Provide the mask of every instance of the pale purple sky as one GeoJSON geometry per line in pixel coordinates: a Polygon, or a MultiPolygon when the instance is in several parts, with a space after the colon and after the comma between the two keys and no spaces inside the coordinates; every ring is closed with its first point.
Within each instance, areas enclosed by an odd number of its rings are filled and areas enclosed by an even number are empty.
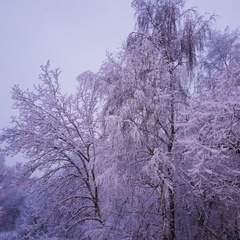
{"type": "MultiPolygon", "coordinates": [[[[9,124],[10,118],[14,113],[11,109],[12,104],[10,91],[13,84],[19,84],[23,89],[32,88],[33,84],[38,82],[38,76],[40,72],[40,65],[45,64],[49,58],[53,67],[60,67],[62,71],[61,78],[61,82],[63,91],[72,91],[76,83],[75,79],[82,72],[88,70],[97,71],[105,58],[106,51],[111,52],[117,51],[126,37],[134,28],[134,11],[131,7],[131,0],[0,0],[0,94],[1,98],[0,105],[0,130],[9,124]]],[[[187,0],[187,6],[198,6],[201,13],[213,13],[220,16],[217,19],[217,27],[223,29],[228,25],[233,29],[240,25],[239,15],[240,9],[240,0],[187,0]]]]}

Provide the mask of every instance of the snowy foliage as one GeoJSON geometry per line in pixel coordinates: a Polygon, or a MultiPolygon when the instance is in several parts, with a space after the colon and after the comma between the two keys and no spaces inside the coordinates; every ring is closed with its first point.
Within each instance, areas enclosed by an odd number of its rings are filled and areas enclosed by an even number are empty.
{"type": "Polygon", "coordinates": [[[12,94],[15,108],[19,111],[19,115],[12,118],[12,126],[3,130],[0,136],[1,152],[6,155],[14,155],[20,152],[29,160],[19,171],[24,182],[25,192],[24,203],[17,203],[18,197],[9,196],[12,202],[20,206],[20,218],[15,219],[19,236],[23,239],[55,239],[128,240],[223,239],[240,239],[239,183],[240,179],[239,161],[240,157],[240,53],[239,32],[227,29],[223,32],[210,30],[213,17],[200,16],[195,8],[184,9],[185,0],[133,0],[132,5],[136,11],[136,31],[129,34],[120,51],[115,55],[108,55],[97,74],[87,71],[78,76],[76,92],[70,95],[62,94],[59,82],[60,70],[51,70],[49,62],[42,68],[39,85],[35,86],[33,91],[24,91],[18,86],[13,87],[12,94]]]}

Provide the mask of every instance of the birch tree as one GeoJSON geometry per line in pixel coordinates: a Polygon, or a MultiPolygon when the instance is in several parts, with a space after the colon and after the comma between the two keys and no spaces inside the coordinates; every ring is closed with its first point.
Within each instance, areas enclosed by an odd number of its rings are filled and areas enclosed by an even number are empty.
{"type": "Polygon", "coordinates": [[[130,33],[122,52],[115,58],[111,58],[101,67],[100,76],[103,81],[103,88],[108,90],[105,107],[106,125],[110,124],[112,129],[109,135],[112,143],[116,142],[116,155],[120,156],[122,164],[131,162],[135,166],[135,172],[130,173],[138,178],[142,186],[151,186],[152,192],[152,203],[155,202],[155,212],[159,212],[158,217],[158,229],[152,230],[152,239],[175,239],[175,188],[177,160],[176,158],[175,143],[177,139],[177,123],[181,120],[178,113],[181,109],[186,107],[191,74],[197,61],[197,54],[203,50],[206,38],[210,29],[209,25],[210,19],[206,20],[193,9],[184,10],[184,1],[150,1],[139,0],[131,2],[136,11],[136,32],[130,33]]]}

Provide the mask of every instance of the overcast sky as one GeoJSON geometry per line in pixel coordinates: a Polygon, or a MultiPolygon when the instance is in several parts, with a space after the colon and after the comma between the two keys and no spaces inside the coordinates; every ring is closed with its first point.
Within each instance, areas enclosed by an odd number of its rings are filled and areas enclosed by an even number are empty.
{"type": "MultiPolygon", "coordinates": [[[[10,91],[15,84],[19,84],[23,89],[32,88],[33,84],[38,82],[38,76],[40,72],[40,65],[46,63],[49,58],[53,67],[60,67],[62,71],[61,78],[61,82],[63,91],[73,91],[76,77],[82,72],[88,70],[97,71],[105,58],[106,51],[111,52],[117,51],[126,37],[134,28],[134,11],[131,7],[131,0],[0,0],[0,94],[1,98],[0,107],[1,118],[0,119],[0,129],[8,125],[10,118],[14,113],[11,109],[12,104],[10,91]]],[[[187,6],[198,6],[200,12],[214,14],[218,15],[217,22],[217,27],[222,29],[228,25],[233,29],[240,25],[239,15],[240,9],[240,0],[187,0],[187,6]]]]}

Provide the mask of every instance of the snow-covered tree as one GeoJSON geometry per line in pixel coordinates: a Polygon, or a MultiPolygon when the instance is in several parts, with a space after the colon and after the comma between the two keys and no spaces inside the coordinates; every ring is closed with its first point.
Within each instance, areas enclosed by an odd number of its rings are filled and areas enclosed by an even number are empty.
{"type": "Polygon", "coordinates": [[[62,236],[72,236],[74,232],[81,228],[81,225],[87,221],[94,222],[100,225],[102,224],[95,173],[95,142],[98,137],[96,109],[98,99],[97,98],[94,79],[90,78],[86,78],[84,74],[79,77],[79,88],[76,94],[68,96],[64,95],[60,92],[60,85],[58,80],[60,72],[59,70],[50,70],[49,61],[42,69],[40,76],[40,84],[34,87],[33,91],[22,91],[19,86],[13,86],[12,95],[14,102],[14,108],[19,111],[19,115],[12,118],[12,126],[3,130],[0,140],[4,145],[2,151],[6,154],[15,154],[21,151],[28,160],[25,169],[25,176],[29,177],[34,173],[36,182],[42,183],[32,186],[34,192],[38,191],[35,195],[39,201],[44,196],[41,209],[37,202],[38,218],[28,233],[29,235],[36,227],[44,233],[62,236]],[[49,226],[54,225],[54,228],[42,228],[44,224],[49,226]]]}
{"type": "Polygon", "coordinates": [[[21,213],[22,217],[19,221],[21,236],[25,239],[40,239],[55,237],[62,239],[136,240],[215,239],[240,239],[239,181],[240,133],[240,55],[239,32],[227,29],[223,32],[210,30],[213,17],[200,16],[195,8],[185,9],[185,0],[133,0],[132,5],[136,11],[136,31],[129,34],[120,51],[114,55],[109,54],[97,74],[88,71],[78,76],[77,92],[70,95],[62,94],[58,80],[60,72],[51,70],[49,62],[42,69],[39,85],[35,86],[33,91],[22,91],[19,86],[14,86],[12,93],[15,107],[20,115],[12,118],[12,126],[4,129],[0,136],[1,150],[4,155],[12,155],[22,152],[28,160],[24,167],[23,176],[26,180],[27,194],[21,213]]]}
{"type": "Polygon", "coordinates": [[[186,107],[191,77],[197,61],[197,55],[204,47],[206,37],[210,30],[209,21],[198,15],[195,9],[184,10],[184,1],[150,1],[138,0],[131,3],[136,10],[137,20],[136,31],[130,34],[122,51],[116,58],[110,56],[108,60],[102,67],[99,74],[102,81],[105,94],[105,106],[104,111],[106,127],[106,141],[112,146],[111,165],[125,166],[124,175],[134,187],[138,186],[146,192],[141,196],[146,201],[142,212],[143,216],[150,209],[151,215],[145,223],[145,231],[151,228],[149,237],[161,239],[175,239],[175,181],[177,181],[176,169],[178,160],[174,149],[177,138],[177,123],[182,121],[178,111],[186,107]],[[154,210],[149,207],[154,205],[154,210]]]}
{"type": "Polygon", "coordinates": [[[189,119],[184,128],[183,135],[180,141],[185,149],[182,154],[186,162],[191,162],[192,166],[189,172],[189,176],[188,190],[191,189],[191,199],[188,205],[188,209],[191,213],[192,218],[199,224],[199,228],[204,230],[198,233],[202,238],[206,237],[215,239],[236,238],[240,238],[239,223],[239,199],[240,193],[239,189],[240,171],[239,167],[240,151],[240,143],[239,139],[240,129],[240,85],[239,52],[240,48],[239,41],[239,34],[235,31],[230,33],[228,29],[224,33],[216,32],[209,41],[207,54],[203,62],[204,67],[201,73],[197,98],[192,100],[191,107],[191,111],[188,112],[189,119]]]}

